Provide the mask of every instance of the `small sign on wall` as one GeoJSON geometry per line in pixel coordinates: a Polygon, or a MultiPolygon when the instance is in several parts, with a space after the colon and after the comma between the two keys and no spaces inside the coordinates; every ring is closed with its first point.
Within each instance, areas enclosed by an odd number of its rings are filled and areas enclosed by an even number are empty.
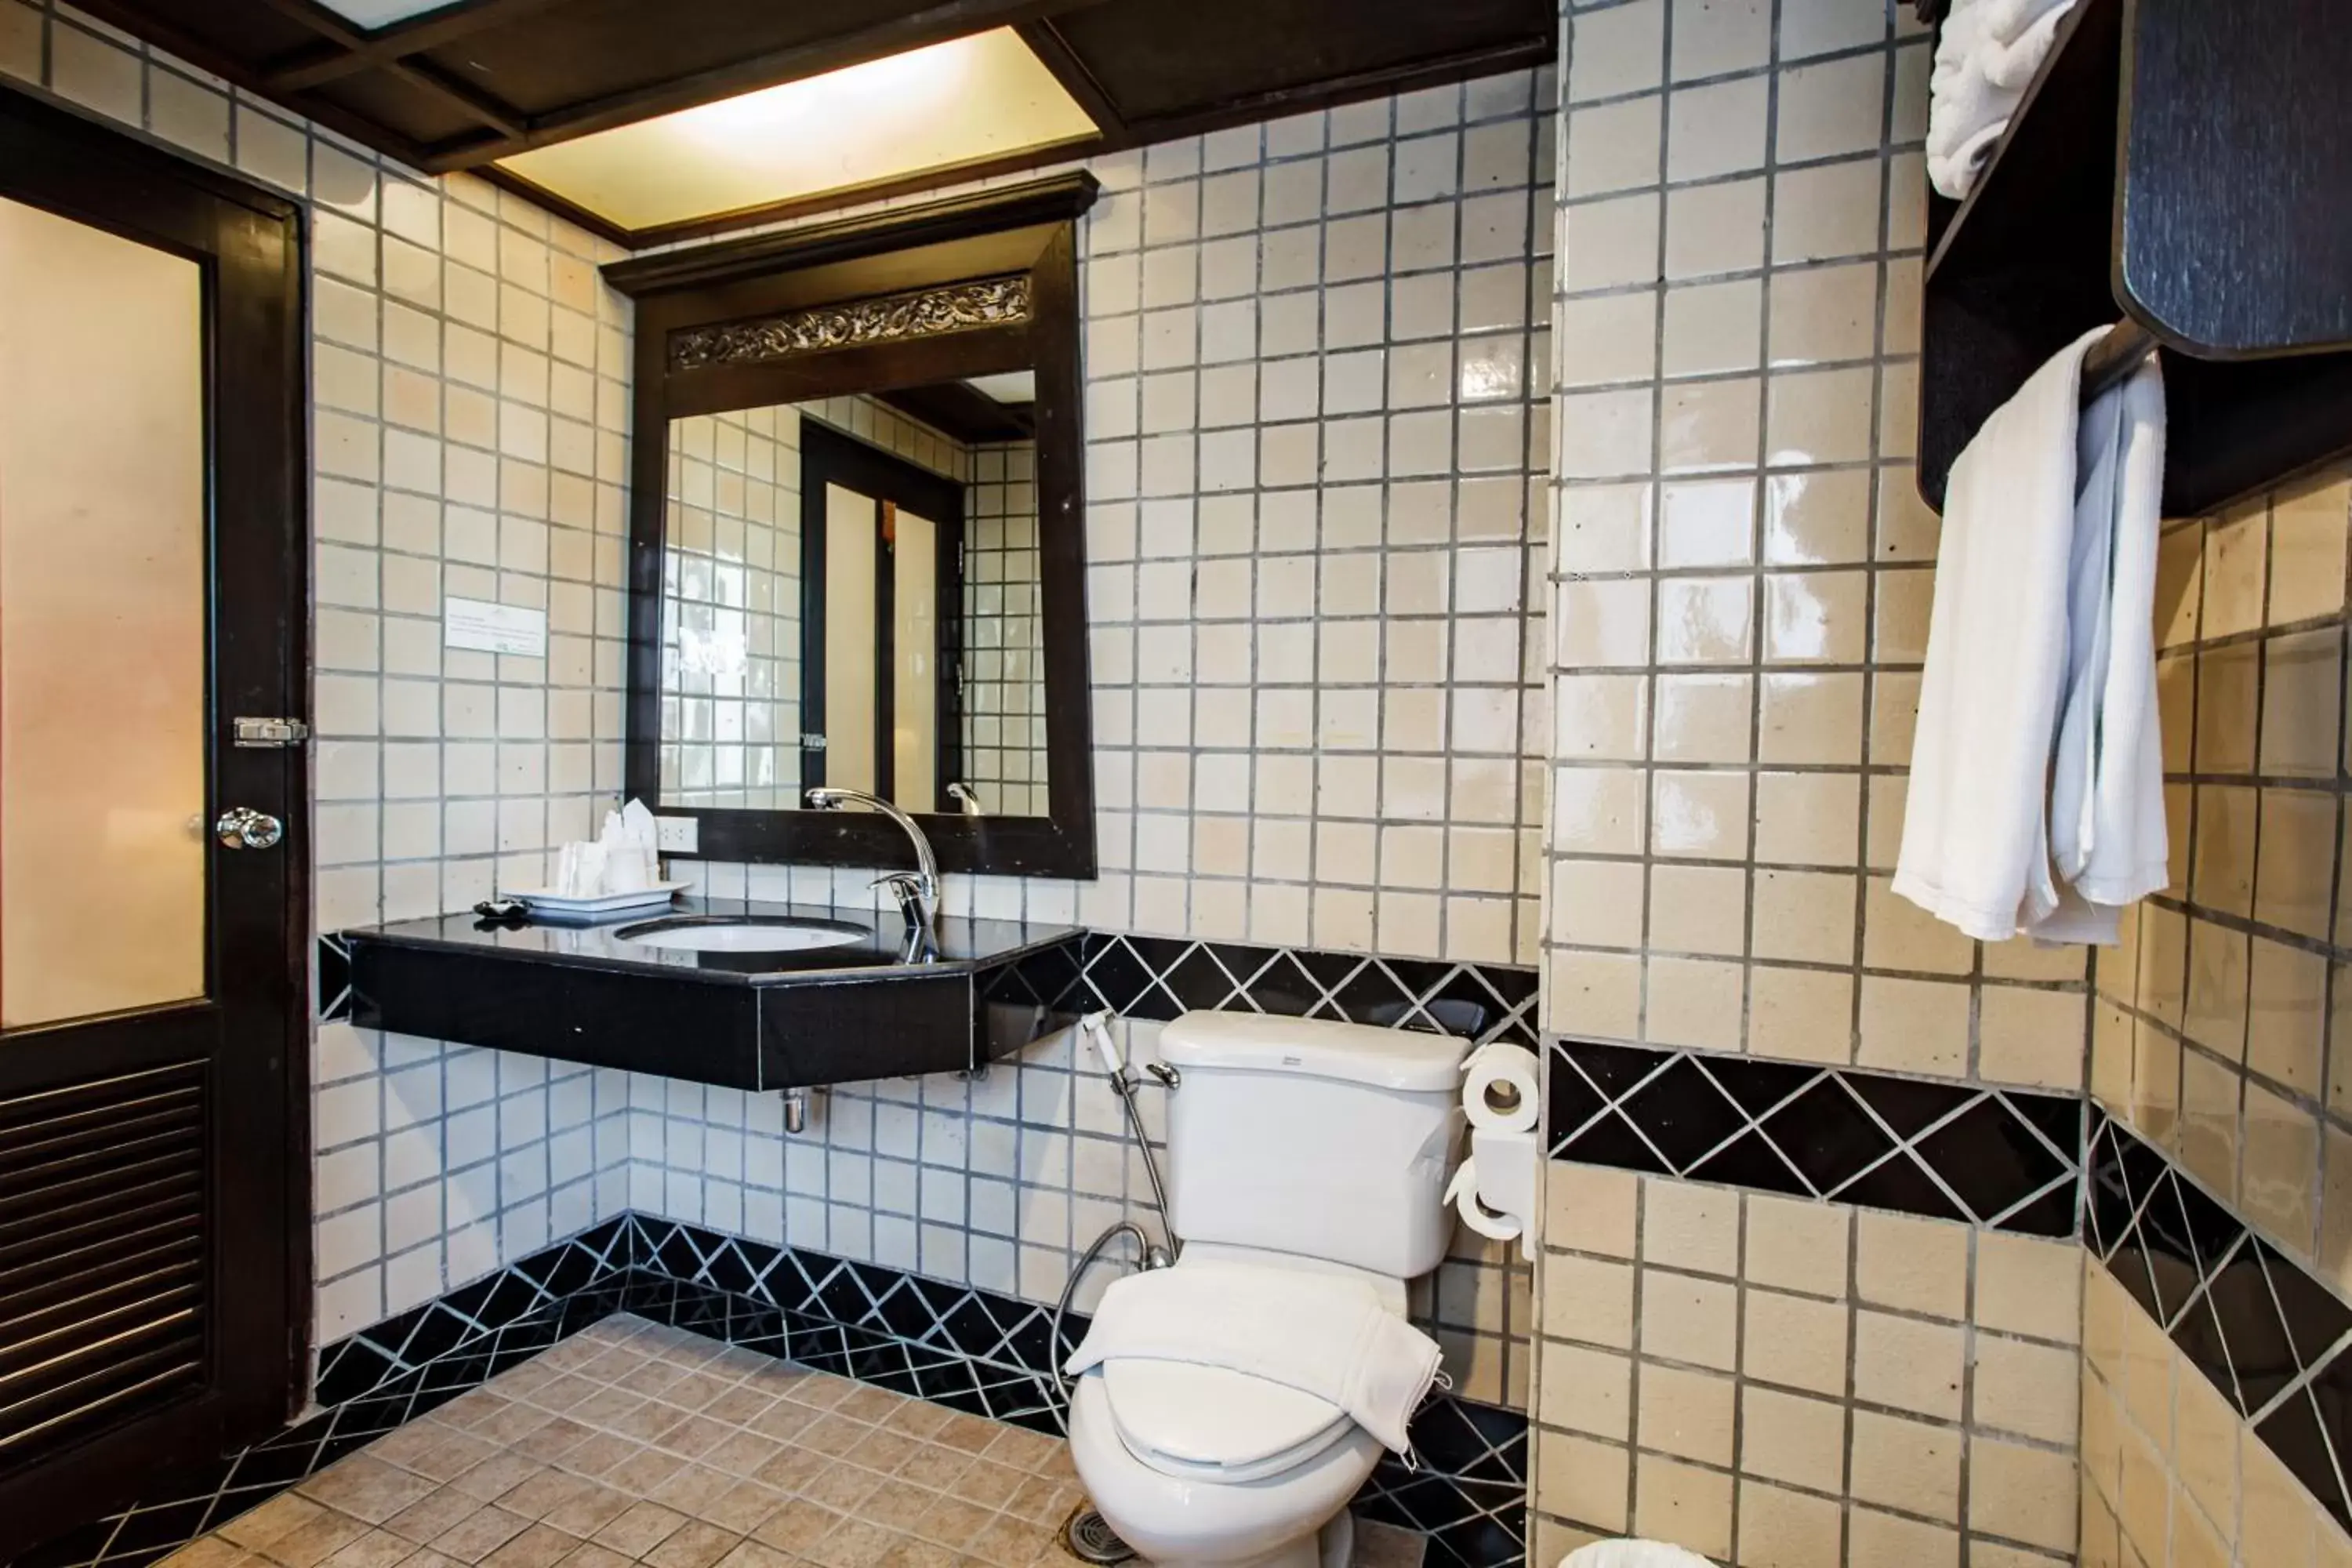
{"type": "Polygon", "coordinates": [[[456,597],[445,599],[445,647],[540,658],[547,653],[548,618],[546,611],[456,597]]]}

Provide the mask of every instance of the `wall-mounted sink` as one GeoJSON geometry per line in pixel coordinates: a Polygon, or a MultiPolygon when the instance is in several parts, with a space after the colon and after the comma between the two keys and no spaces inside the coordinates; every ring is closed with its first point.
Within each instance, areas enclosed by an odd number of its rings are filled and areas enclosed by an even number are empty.
{"type": "Polygon", "coordinates": [[[613,933],[619,941],[650,947],[702,952],[760,953],[804,952],[845,946],[872,940],[873,928],[830,921],[750,916],[689,916],[668,918],[622,927],[613,933]]]}
{"type": "Polygon", "coordinates": [[[466,912],[351,931],[321,942],[322,995],[343,998],[327,1012],[366,1027],[744,1089],[767,1090],[974,1068],[1075,1019],[1059,1005],[1083,968],[1080,933],[1070,927],[944,917],[918,962],[906,959],[909,928],[898,915],[818,906],[692,899],[670,912],[594,927],[490,921],[466,912]]]}

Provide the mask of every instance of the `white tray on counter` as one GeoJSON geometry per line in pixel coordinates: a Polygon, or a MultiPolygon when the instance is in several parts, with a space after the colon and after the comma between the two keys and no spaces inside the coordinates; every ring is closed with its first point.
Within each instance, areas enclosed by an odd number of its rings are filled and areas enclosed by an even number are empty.
{"type": "Polygon", "coordinates": [[[669,908],[674,895],[691,885],[684,880],[654,883],[643,889],[589,897],[567,897],[549,889],[509,891],[504,896],[523,901],[534,918],[563,920],[593,920],[669,908]]]}

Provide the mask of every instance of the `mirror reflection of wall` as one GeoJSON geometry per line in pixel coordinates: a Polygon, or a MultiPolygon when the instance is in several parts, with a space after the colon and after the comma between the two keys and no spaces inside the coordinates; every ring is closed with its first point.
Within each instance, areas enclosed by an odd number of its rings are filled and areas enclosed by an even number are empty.
{"type": "Polygon", "coordinates": [[[955,783],[989,816],[1043,816],[1047,800],[1034,444],[1028,430],[1031,378],[1019,375],[677,419],[671,424],[665,553],[661,803],[682,807],[794,809],[817,783],[868,790],[917,813],[961,811],[955,783]]]}

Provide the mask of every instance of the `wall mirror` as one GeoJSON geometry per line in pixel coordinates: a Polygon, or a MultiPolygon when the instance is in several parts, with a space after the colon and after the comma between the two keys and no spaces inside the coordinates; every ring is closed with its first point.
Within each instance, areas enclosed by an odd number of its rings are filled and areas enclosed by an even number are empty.
{"type": "Polygon", "coordinates": [[[1076,220],[1094,200],[1094,180],[1079,173],[977,195],[606,268],[611,282],[637,300],[626,788],[663,815],[695,816],[702,858],[893,866],[908,858],[904,835],[877,814],[808,809],[809,788],[841,785],[879,795],[920,820],[946,869],[1087,877],[1095,869],[1086,660],[1076,220]]]}

